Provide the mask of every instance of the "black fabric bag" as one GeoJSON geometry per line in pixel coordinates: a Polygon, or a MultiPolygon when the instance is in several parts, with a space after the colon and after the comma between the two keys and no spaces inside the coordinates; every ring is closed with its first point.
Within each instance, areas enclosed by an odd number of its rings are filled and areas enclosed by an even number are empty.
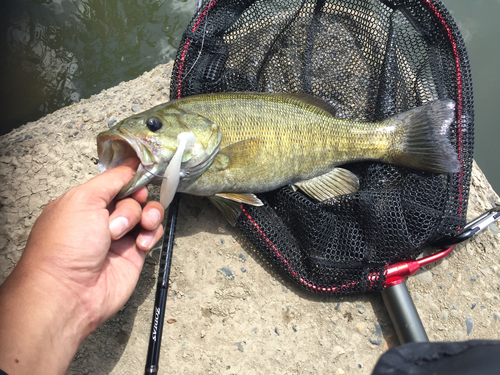
{"type": "Polygon", "coordinates": [[[381,356],[374,369],[372,375],[494,375],[500,374],[500,341],[480,340],[472,340],[463,342],[412,343],[392,348],[381,356]]]}

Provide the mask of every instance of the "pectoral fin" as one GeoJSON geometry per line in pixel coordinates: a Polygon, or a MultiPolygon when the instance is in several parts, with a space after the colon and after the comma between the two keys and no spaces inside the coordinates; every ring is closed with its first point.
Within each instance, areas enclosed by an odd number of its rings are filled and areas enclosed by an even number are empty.
{"type": "Polygon", "coordinates": [[[336,168],[327,173],[308,180],[302,181],[291,186],[295,189],[298,188],[310,197],[319,201],[324,201],[344,194],[355,193],[359,187],[359,181],[356,175],[348,170],[341,168],[336,168]]]}
{"type": "Polygon", "coordinates": [[[222,149],[221,149],[220,153],[228,158],[229,162],[229,167],[234,168],[247,168],[249,163],[257,159],[262,152],[263,141],[258,138],[253,138],[245,140],[230,145],[222,149]]]}
{"type": "Polygon", "coordinates": [[[220,193],[209,197],[210,201],[220,210],[227,219],[232,226],[236,226],[236,222],[241,212],[241,204],[243,203],[256,206],[261,206],[263,205],[262,201],[253,194],[220,193]]]}

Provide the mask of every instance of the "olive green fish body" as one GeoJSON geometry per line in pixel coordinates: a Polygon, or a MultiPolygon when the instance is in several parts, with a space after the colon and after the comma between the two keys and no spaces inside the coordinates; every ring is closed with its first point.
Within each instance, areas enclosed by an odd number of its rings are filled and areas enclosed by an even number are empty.
{"type": "Polygon", "coordinates": [[[210,195],[220,192],[264,192],[326,173],[336,166],[348,162],[371,159],[383,159],[387,152],[392,134],[383,123],[375,124],[341,120],[316,105],[319,101],[299,95],[285,95],[241,94],[213,94],[210,101],[206,101],[204,96],[196,96],[177,103],[188,113],[198,112],[211,122],[218,124],[222,137],[219,154],[212,165],[196,180],[181,181],[178,191],[200,195],[210,195]]]}

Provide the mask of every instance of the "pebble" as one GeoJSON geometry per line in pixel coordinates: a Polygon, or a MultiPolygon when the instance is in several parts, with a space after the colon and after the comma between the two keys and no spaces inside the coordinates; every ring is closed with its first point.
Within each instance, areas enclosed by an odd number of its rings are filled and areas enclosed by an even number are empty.
{"type": "Polygon", "coordinates": [[[274,330],[277,335],[279,336],[280,335],[277,327],[275,327],[275,330],[274,330]]]}
{"type": "Polygon", "coordinates": [[[133,104],[131,108],[133,112],[139,112],[143,110],[143,107],[142,106],[138,104],[133,104]]]}
{"type": "Polygon", "coordinates": [[[355,326],[357,330],[361,333],[362,333],[365,327],[365,324],[363,323],[359,323],[355,326]]]}
{"type": "Polygon", "coordinates": [[[467,336],[471,336],[470,335],[472,332],[474,325],[473,319],[470,317],[466,317],[465,322],[467,330],[467,336]]]}
{"type": "Polygon", "coordinates": [[[375,322],[374,321],[375,331],[372,331],[372,335],[369,339],[369,341],[371,344],[378,345],[380,346],[382,342],[382,328],[380,324],[381,323],[375,322]]]}
{"type": "Polygon", "coordinates": [[[495,224],[491,224],[489,227],[489,228],[493,233],[494,234],[498,234],[499,232],[499,231],[496,225],[495,224]]]}
{"type": "Polygon", "coordinates": [[[335,375],[344,375],[346,374],[344,370],[342,368],[338,368],[334,374],[335,375]]]}
{"type": "Polygon", "coordinates": [[[242,267],[241,270],[241,272],[245,273],[247,271],[246,268],[242,267]]]}
{"type": "Polygon", "coordinates": [[[234,280],[235,277],[233,271],[228,267],[223,267],[219,269],[219,272],[226,276],[227,279],[230,280],[234,280]]]}
{"type": "Polygon", "coordinates": [[[238,350],[242,352],[244,352],[244,348],[241,342],[238,342],[237,345],[238,350]]]}
{"type": "Polygon", "coordinates": [[[345,350],[341,347],[337,345],[336,345],[332,348],[331,353],[332,355],[334,359],[335,359],[341,355],[345,354],[345,350]]]}
{"type": "Polygon", "coordinates": [[[359,304],[357,304],[356,307],[357,308],[359,313],[362,314],[366,311],[366,309],[363,305],[359,304]]]}
{"type": "Polygon", "coordinates": [[[496,323],[500,323],[500,315],[499,313],[495,313],[493,314],[494,322],[496,323]]]}
{"type": "Polygon", "coordinates": [[[476,281],[476,276],[474,275],[473,274],[470,278],[471,281],[476,281]]]}
{"type": "Polygon", "coordinates": [[[490,268],[488,267],[486,267],[480,270],[482,274],[486,277],[489,277],[490,275],[490,268]]]}
{"type": "Polygon", "coordinates": [[[432,273],[429,271],[425,271],[417,274],[418,279],[422,282],[428,284],[432,283],[432,278],[433,280],[432,273]]]}
{"type": "Polygon", "coordinates": [[[474,307],[476,306],[476,303],[472,303],[471,310],[475,308],[474,307]]]}
{"type": "Polygon", "coordinates": [[[109,120],[107,124],[110,128],[111,127],[118,121],[116,120],[118,119],[115,118],[111,119],[110,122],[109,120]]]}
{"type": "Polygon", "coordinates": [[[244,254],[242,252],[241,254],[240,252],[239,257],[244,263],[246,262],[246,258],[244,254]]]}

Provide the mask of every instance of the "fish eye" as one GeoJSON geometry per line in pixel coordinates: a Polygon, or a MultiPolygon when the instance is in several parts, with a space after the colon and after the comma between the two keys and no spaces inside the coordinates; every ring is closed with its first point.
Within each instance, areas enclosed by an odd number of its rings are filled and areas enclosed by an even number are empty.
{"type": "Polygon", "coordinates": [[[160,119],[158,117],[152,116],[154,117],[150,117],[146,120],[146,124],[149,130],[155,132],[162,128],[162,123],[160,119]]]}

